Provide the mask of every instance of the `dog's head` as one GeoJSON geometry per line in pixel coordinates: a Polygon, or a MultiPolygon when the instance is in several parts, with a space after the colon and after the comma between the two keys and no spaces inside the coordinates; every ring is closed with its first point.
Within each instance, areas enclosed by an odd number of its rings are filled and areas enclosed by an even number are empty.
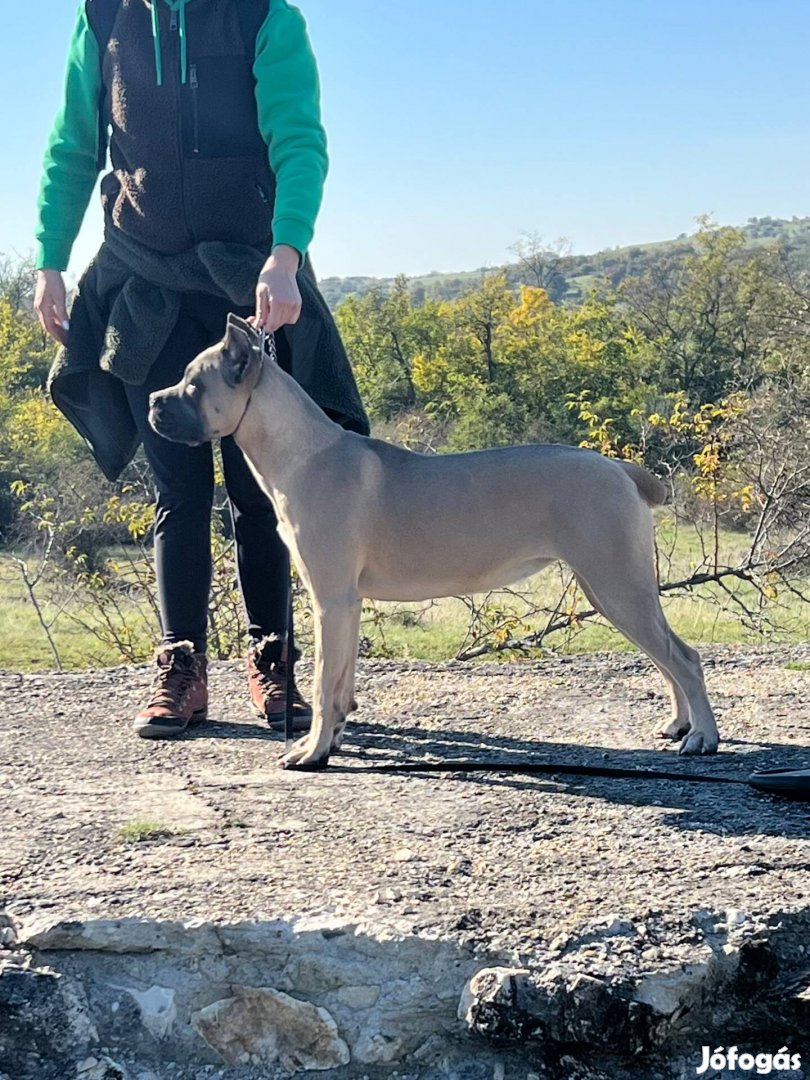
{"type": "Polygon", "coordinates": [[[169,440],[194,445],[232,434],[240,424],[262,372],[261,340],[258,333],[248,322],[229,313],[225,335],[222,341],[201,353],[188,365],[180,383],[150,395],[149,422],[155,431],[169,440]]]}

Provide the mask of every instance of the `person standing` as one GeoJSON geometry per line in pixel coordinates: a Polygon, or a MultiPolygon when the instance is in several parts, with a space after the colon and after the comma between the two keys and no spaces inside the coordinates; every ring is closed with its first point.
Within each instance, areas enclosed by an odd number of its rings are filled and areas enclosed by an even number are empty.
{"type": "MultiPolygon", "coordinates": [[[[172,738],[207,715],[206,628],[211,576],[210,527],[214,484],[212,446],[189,447],[161,439],[146,422],[149,394],[177,382],[190,359],[222,338],[229,310],[276,334],[278,359],[337,423],[367,435],[368,423],[338,331],[319,292],[307,257],[329,167],[317,69],[302,13],[284,0],[84,0],[79,8],[69,52],[63,102],[47,144],[38,206],[36,309],[44,329],[63,346],[48,379],[54,401],[87,441],[106,477],[115,479],[142,443],[156,490],[154,546],[161,626],[155,683],[133,726],[145,738],[172,738]],[[63,273],[108,151],[111,167],[101,180],[105,242],[81,279],[68,319],[63,273]]],[[[221,441],[222,465],[233,521],[238,572],[250,637],[246,664],[253,710],[278,729],[284,725],[289,556],[278,535],[272,504],[260,490],[232,436],[221,441]]],[[[295,728],[307,730],[312,709],[294,687],[295,728]]]]}

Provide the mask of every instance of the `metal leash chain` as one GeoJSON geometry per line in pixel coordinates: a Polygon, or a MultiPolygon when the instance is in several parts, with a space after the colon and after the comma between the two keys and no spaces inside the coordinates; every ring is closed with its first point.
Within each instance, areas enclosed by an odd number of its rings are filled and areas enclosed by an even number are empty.
{"type": "Polygon", "coordinates": [[[260,349],[262,361],[266,358],[274,363],[278,362],[275,334],[267,331],[263,326],[260,332],[260,349]]]}
{"type": "Polygon", "coordinates": [[[294,739],[293,691],[294,683],[295,652],[294,637],[293,592],[292,571],[291,571],[289,585],[290,594],[287,623],[287,646],[288,656],[286,668],[285,737],[286,748],[289,749],[294,739]]]}
{"type": "MultiPolygon", "coordinates": [[[[293,602],[293,584],[291,567],[289,585],[289,603],[287,617],[287,660],[285,670],[285,708],[284,733],[286,748],[289,749],[294,739],[293,693],[295,658],[293,602]]],[[[264,325],[260,332],[260,351],[262,364],[266,359],[277,365],[278,359],[275,334],[266,330],[264,325]]]]}

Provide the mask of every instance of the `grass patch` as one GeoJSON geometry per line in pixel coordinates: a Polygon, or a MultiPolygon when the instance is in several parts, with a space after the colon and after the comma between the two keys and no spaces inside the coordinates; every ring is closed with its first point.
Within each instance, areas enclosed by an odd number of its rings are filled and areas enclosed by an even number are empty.
{"type": "MultiPolygon", "coordinates": [[[[22,582],[19,570],[8,555],[0,554],[0,668],[25,672],[55,669],[55,661],[42,628],[22,582]]],[[[126,658],[116,649],[105,645],[95,637],[92,628],[101,626],[101,616],[91,605],[71,599],[68,586],[49,577],[37,590],[38,600],[48,621],[58,612],[62,611],[50,629],[64,669],[79,669],[93,666],[104,667],[122,663],[126,658]]],[[[157,628],[146,618],[142,607],[122,596],[120,604],[130,634],[142,641],[147,654],[156,640],[157,628]]]]}
{"type": "Polygon", "coordinates": [[[141,821],[133,821],[126,824],[119,829],[117,834],[119,839],[127,843],[139,843],[151,840],[168,838],[179,834],[177,830],[172,829],[156,821],[145,820],[141,821]]]}
{"type": "Polygon", "coordinates": [[[786,669],[796,671],[810,671],[810,661],[789,661],[784,666],[786,669]]]}

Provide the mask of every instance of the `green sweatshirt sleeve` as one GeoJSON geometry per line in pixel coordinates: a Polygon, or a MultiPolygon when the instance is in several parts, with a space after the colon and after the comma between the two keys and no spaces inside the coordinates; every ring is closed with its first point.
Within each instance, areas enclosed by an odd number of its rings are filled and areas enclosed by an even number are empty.
{"type": "Polygon", "coordinates": [[[257,36],[254,69],[259,125],[263,137],[269,148],[269,163],[276,177],[276,188],[273,230],[274,244],[285,244],[297,249],[303,258],[312,239],[316,217],[320,208],[328,165],[326,138],[320,115],[320,88],[316,62],[310,45],[304,20],[299,10],[282,0],[272,0],[269,13],[257,36]]]}
{"type": "Polygon", "coordinates": [[[46,150],[38,202],[36,268],[66,270],[73,244],[79,232],[98,172],[99,105],[101,93],[101,75],[98,43],[85,15],[85,4],[81,3],[69,51],[62,107],[56,119],[46,150]]]}

